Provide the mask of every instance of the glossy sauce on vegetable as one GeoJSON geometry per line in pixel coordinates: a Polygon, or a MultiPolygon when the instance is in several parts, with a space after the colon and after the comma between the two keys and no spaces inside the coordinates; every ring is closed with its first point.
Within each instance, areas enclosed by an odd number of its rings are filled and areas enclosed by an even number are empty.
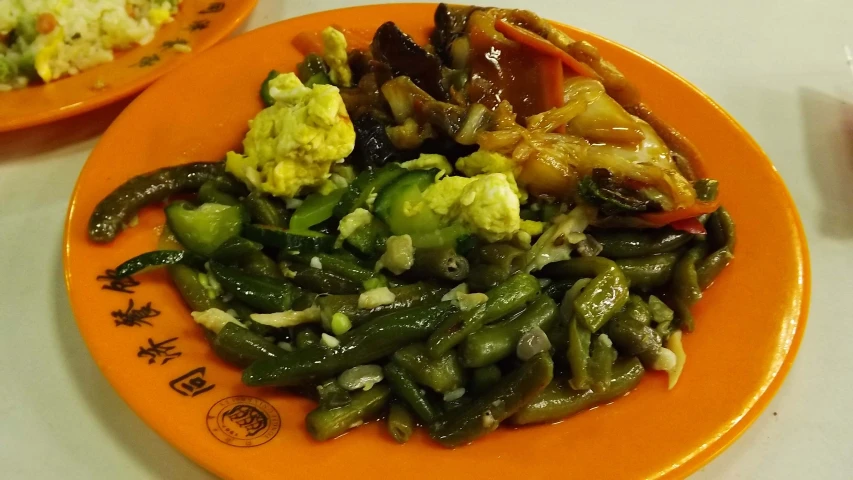
{"type": "Polygon", "coordinates": [[[494,30],[494,19],[483,12],[476,12],[471,15],[469,22],[471,80],[468,87],[470,101],[484,104],[493,110],[503,100],[508,100],[519,119],[548,110],[561,101],[542,86],[554,80],[548,76],[554,73],[552,58],[533,51],[515,42],[510,41],[494,30]]]}

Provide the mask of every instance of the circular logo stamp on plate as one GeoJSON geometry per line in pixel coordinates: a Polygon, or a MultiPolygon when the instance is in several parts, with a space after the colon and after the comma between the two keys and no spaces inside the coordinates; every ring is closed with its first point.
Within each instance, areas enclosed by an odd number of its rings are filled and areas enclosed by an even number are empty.
{"type": "Polygon", "coordinates": [[[259,398],[247,396],[235,396],[220,400],[212,406],[207,415],[206,422],[209,430],[213,436],[222,442],[232,446],[241,447],[252,447],[261,445],[272,439],[279,431],[281,424],[281,420],[278,412],[271,404],[259,398]]]}

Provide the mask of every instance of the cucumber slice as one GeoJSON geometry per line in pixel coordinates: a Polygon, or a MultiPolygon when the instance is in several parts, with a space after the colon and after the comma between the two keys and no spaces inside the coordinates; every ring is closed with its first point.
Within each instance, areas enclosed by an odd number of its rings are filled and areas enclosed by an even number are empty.
{"type": "Polygon", "coordinates": [[[176,201],[165,208],[167,224],[175,237],[184,247],[193,252],[208,257],[223,243],[228,239],[240,234],[243,221],[243,214],[241,208],[237,206],[229,206],[212,203],[206,203],[197,207],[186,201],[176,201]]]}
{"type": "Polygon", "coordinates": [[[395,162],[378,169],[368,169],[361,173],[350,185],[335,208],[334,214],[337,218],[341,218],[358,208],[365,208],[369,197],[374,193],[381,191],[384,187],[392,182],[408,171],[395,162]]]}
{"type": "Polygon", "coordinates": [[[243,236],[250,240],[258,242],[266,246],[281,248],[288,251],[309,252],[326,252],[331,251],[334,247],[335,241],[335,237],[317,232],[306,230],[294,231],[296,230],[285,230],[277,227],[251,224],[244,227],[243,236]]]}
{"type": "Polygon", "coordinates": [[[470,236],[470,230],[459,224],[453,224],[446,227],[426,232],[411,234],[413,245],[416,249],[424,248],[453,247],[458,249],[459,241],[470,236]]]}
{"type": "Polygon", "coordinates": [[[434,183],[436,175],[441,171],[438,169],[408,171],[400,176],[393,182],[384,187],[379,193],[374,203],[374,213],[388,225],[392,233],[396,235],[426,233],[438,230],[440,226],[440,216],[428,208],[426,204],[422,202],[424,190],[434,183]]]}

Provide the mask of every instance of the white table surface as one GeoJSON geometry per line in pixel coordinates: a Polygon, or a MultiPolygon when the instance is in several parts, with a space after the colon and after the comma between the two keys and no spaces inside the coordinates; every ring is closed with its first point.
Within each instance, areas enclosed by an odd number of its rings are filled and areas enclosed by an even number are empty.
{"type": "MultiPolygon", "coordinates": [[[[633,48],[663,63],[704,90],[740,121],[769,154],[787,184],[802,216],[811,251],[813,290],[808,327],[797,360],[776,397],[754,425],[728,449],[692,478],[701,479],[853,479],[853,176],[853,75],[845,62],[844,44],[853,45],[853,2],[846,0],[755,1],[729,0],[702,2],[689,0],[493,1],[491,5],[527,7],[554,19],[596,32],[633,48]]],[[[62,232],[67,203],[79,170],[119,106],[52,126],[0,135],[0,477],[14,479],[206,479],[213,478],[148,429],[114,392],[91,359],[74,323],[63,283],[62,232]]],[[[262,0],[242,31],[310,12],[364,3],[355,1],[262,0]]]]}

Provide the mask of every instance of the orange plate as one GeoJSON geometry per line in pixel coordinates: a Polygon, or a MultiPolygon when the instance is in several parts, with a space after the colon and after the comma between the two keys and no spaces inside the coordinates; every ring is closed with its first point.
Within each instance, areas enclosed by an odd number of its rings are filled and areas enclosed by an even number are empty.
{"type": "Polygon", "coordinates": [[[245,20],[256,4],[258,0],[184,0],[174,22],[164,25],[149,44],[118,53],[114,61],[47,84],[39,84],[26,88],[0,94],[0,132],[33,126],[79,114],[116,101],[140,91],[161,76],[222,39],[230,33],[245,20]],[[192,48],[192,53],[181,53],[171,48],[164,47],[165,42],[183,40],[192,48]],[[94,88],[98,82],[103,82],[104,88],[94,88]]]}
{"type": "Polygon", "coordinates": [[[405,447],[393,443],[380,421],[326,443],[314,443],[304,429],[304,418],[313,402],[271,390],[243,387],[238,370],[217,359],[163,271],[138,275],[132,294],[104,289],[110,282],[97,277],[132,256],[155,248],[158,229],[164,220],[161,207],[148,208],[139,215],[139,224],[107,246],[90,243],[86,234],[87,220],[97,202],[129,177],[163,166],[222,158],[225,152],[239,147],[249,119],[261,109],[257,88],[270,69],[291,70],[300,58],[289,42],[296,33],[338,23],[354,28],[375,27],[391,18],[420,41],[425,41],[434,9],[433,5],[382,5],[319,13],[271,25],[218,46],[156,84],[130,105],[107,131],[83,169],[68,211],[65,260],[66,281],[80,330],[101,369],[121,395],[152,428],[193,459],[220,476],[231,478],[302,478],[309,477],[435,478],[448,475],[470,478],[543,478],[547,475],[606,478],[685,477],[725,448],[760,414],[791,365],[805,326],[810,277],[805,239],[794,205],[771,162],[745,131],[714,102],[678,76],[637,53],[587,32],[564,26],[568,33],[590,41],[640,87],[649,106],[693,140],[706,159],[708,174],[720,180],[723,200],[738,223],[737,257],[694,309],[698,329],[683,340],[689,359],[677,388],[667,392],[665,375],[651,372],[631,395],[560,423],[519,429],[504,428],[469,446],[451,451],[435,445],[421,431],[405,447]],[[233,423],[228,415],[238,404],[261,420],[250,429],[233,423]],[[156,314],[137,327],[120,325],[131,300],[137,312],[156,314]],[[147,358],[145,350],[168,339],[178,357],[147,358]]]}

